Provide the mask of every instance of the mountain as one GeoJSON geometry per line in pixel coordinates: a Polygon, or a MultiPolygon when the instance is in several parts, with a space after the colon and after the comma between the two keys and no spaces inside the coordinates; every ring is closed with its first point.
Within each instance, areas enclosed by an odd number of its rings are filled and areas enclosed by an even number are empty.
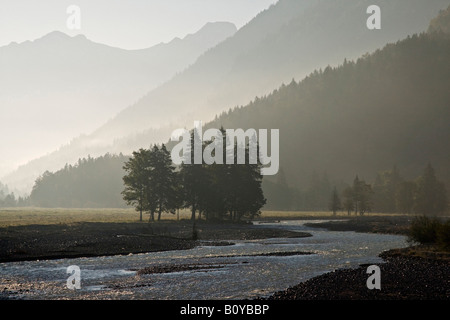
{"type": "MultiPolygon", "coordinates": [[[[450,107],[450,33],[430,27],[445,24],[446,13],[450,12],[450,8],[442,12],[431,23],[427,33],[414,34],[354,60],[346,60],[338,66],[316,70],[299,82],[294,81],[282,85],[267,95],[256,98],[248,104],[223,112],[204,126],[204,130],[211,128],[280,129],[280,170],[276,177],[264,177],[264,191],[269,201],[269,207],[273,209],[308,209],[307,202],[319,197],[321,207],[326,206],[333,186],[343,187],[357,176],[361,179],[370,183],[375,182],[379,172],[394,168],[399,175],[408,180],[414,179],[422,173],[429,163],[435,168],[438,179],[450,186],[450,171],[448,142],[450,138],[450,107]],[[296,203],[286,206],[287,201],[294,199],[296,203]]],[[[116,162],[115,167],[101,165],[111,171],[103,177],[112,176],[121,170],[121,164],[116,162]]],[[[92,181],[102,181],[100,170],[95,170],[87,177],[92,181]]],[[[62,184],[60,188],[73,190],[73,183],[62,184]]],[[[121,180],[116,178],[115,190],[120,190],[121,180]]],[[[108,183],[107,190],[112,187],[108,183]]]]}
{"type": "Polygon", "coordinates": [[[34,41],[27,41],[19,44],[15,43],[0,48],[0,103],[2,114],[2,126],[0,126],[0,136],[4,138],[0,148],[1,159],[0,170],[13,163],[23,162],[54,150],[82,133],[89,133],[101,125],[123,108],[134,103],[149,90],[167,81],[177,73],[182,71],[195,61],[205,51],[235,33],[237,28],[232,24],[225,22],[207,24],[197,32],[182,39],[177,38],[167,43],[162,43],[149,48],[138,50],[126,50],[92,42],[82,35],[71,37],[59,31],[52,32],[34,41]]]}
{"type": "Polygon", "coordinates": [[[165,83],[150,91],[133,104],[125,108],[91,134],[77,138],[70,143],[46,156],[34,160],[1,180],[15,186],[28,180],[28,184],[51,166],[59,168],[89,154],[95,156],[107,152],[122,152],[127,153],[140,147],[146,147],[152,143],[164,142],[173,130],[180,127],[192,127],[194,120],[209,121],[224,110],[246,104],[257,96],[264,96],[283,83],[290,83],[293,78],[302,79],[315,69],[324,68],[328,65],[336,66],[346,59],[355,59],[386,44],[426,30],[430,20],[449,4],[449,0],[400,0],[396,1],[378,0],[307,1],[291,0],[281,0],[274,5],[262,12],[232,36],[204,53],[189,67],[165,83]],[[368,30],[365,23],[369,16],[366,11],[370,5],[380,5],[382,23],[381,30],[368,30]]]}
{"type": "MultiPolygon", "coordinates": [[[[447,144],[450,139],[450,89],[450,34],[432,32],[413,35],[353,61],[346,61],[338,67],[329,67],[312,73],[302,81],[283,85],[265,97],[258,98],[249,104],[224,113],[215,120],[205,125],[204,131],[208,128],[267,128],[280,130],[280,165],[286,185],[302,190],[308,187],[313,176],[325,174],[330,183],[351,182],[356,175],[367,181],[374,181],[378,172],[397,167],[405,178],[412,179],[420,175],[428,163],[432,164],[441,180],[450,186],[450,151],[447,144]]],[[[278,183],[279,177],[264,177],[271,183],[278,183]]]]}
{"type": "Polygon", "coordinates": [[[137,132],[149,127],[157,128],[164,124],[170,123],[180,126],[192,126],[194,120],[210,120],[218,113],[231,107],[245,104],[256,96],[264,95],[283,82],[288,83],[294,78],[301,79],[313,70],[328,65],[335,65],[342,62],[344,58],[353,59],[382,46],[387,43],[401,39],[408,35],[426,30],[430,20],[438,13],[439,9],[445,8],[449,1],[439,0],[424,2],[419,0],[381,1],[360,0],[326,1],[313,1],[281,0],[275,5],[260,14],[233,36],[200,57],[195,64],[170,81],[150,92],[135,104],[125,109],[94,133],[92,137],[122,137],[128,134],[137,132]],[[377,31],[367,30],[366,21],[369,16],[366,12],[367,7],[377,3],[382,9],[382,29],[377,31]]]}

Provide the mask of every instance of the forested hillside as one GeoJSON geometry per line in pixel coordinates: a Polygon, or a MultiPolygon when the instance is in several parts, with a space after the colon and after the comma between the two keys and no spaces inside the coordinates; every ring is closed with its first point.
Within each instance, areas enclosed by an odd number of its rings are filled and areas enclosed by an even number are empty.
{"type": "MultiPolygon", "coordinates": [[[[236,108],[219,116],[205,127],[248,128],[280,128],[280,162],[286,185],[302,190],[312,185],[317,176],[325,175],[332,185],[351,181],[357,174],[368,181],[374,181],[378,171],[387,170],[396,165],[406,178],[417,177],[429,162],[433,164],[440,177],[449,185],[450,173],[448,142],[450,138],[450,107],[450,42],[449,35],[433,33],[412,36],[354,61],[346,61],[340,66],[316,71],[299,83],[294,81],[281,87],[266,97],[256,99],[247,106],[236,108]]],[[[265,184],[277,183],[278,177],[265,184]]]]}
{"type": "Polygon", "coordinates": [[[126,108],[94,133],[92,138],[100,138],[123,137],[131,133],[139,133],[146,129],[163,127],[169,123],[174,125],[191,127],[194,120],[208,120],[229,107],[245,104],[256,96],[267,94],[283,82],[287,82],[294,77],[299,81],[315,69],[329,64],[334,66],[346,59],[355,59],[367,52],[371,52],[390,42],[397,41],[415,33],[425,31],[431,20],[437,15],[439,10],[448,7],[448,0],[399,0],[395,1],[375,0],[306,1],[290,0],[281,0],[257,16],[235,34],[204,54],[191,66],[163,85],[151,91],[133,105],[126,108]],[[382,28],[375,32],[366,28],[366,21],[369,16],[366,12],[368,7],[375,4],[382,8],[382,28]]]}
{"type": "Polygon", "coordinates": [[[112,208],[125,207],[126,205],[122,198],[121,193],[124,187],[122,177],[126,174],[122,167],[129,158],[123,155],[113,155],[108,154],[94,159],[90,157],[81,159],[75,165],[67,165],[61,170],[54,172],[46,172],[37,179],[30,196],[29,203],[34,206],[47,207],[65,207],[112,208]]]}

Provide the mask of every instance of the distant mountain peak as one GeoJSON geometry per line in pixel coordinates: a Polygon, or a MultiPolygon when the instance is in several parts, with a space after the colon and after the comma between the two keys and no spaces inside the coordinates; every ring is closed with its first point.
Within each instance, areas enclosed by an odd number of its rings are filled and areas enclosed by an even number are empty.
{"type": "Polygon", "coordinates": [[[234,34],[237,30],[237,28],[233,23],[229,22],[208,22],[201,28],[196,32],[193,34],[189,34],[184,38],[187,38],[193,36],[200,36],[206,34],[215,34],[218,32],[224,32],[234,34]]]}
{"type": "Polygon", "coordinates": [[[226,21],[217,21],[213,22],[207,22],[200,30],[200,31],[204,29],[212,28],[223,27],[233,28],[237,29],[236,27],[233,23],[226,21]]]}
{"type": "Polygon", "coordinates": [[[85,35],[81,34],[77,35],[73,37],[74,39],[87,40],[87,37],[85,35]]]}
{"type": "Polygon", "coordinates": [[[75,44],[79,42],[90,42],[90,41],[85,35],[81,34],[71,36],[63,32],[59,31],[53,31],[33,41],[32,42],[32,43],[41,44],[46,46],[55,44],[56,45],[58,44],[73,43],[75,44]]]}
{"type": "Polygon", "coordinates": [[[49,33],[38,39],[36,40],[47,40],[52,39],[50,40],[57,39],[57,40],[64,39],[68,39],[72,38],[68,35],[60,31],[58,31],[57,30],[49,33]]]}

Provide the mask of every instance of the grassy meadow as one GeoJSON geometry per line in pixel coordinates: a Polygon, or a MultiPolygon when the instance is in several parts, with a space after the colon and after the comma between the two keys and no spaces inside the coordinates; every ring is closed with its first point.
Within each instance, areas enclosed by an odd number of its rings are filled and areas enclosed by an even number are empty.
{"type": "MultiPolygon", "coordinates": [[[[126,223],[133,223],[139,221],[139,213],[132,208],[106,208],[102,209],[92,208],[72,208],[68,209],[64,208],[47,208],[25,207],[23,208],[4,208],[0,209],[0,227],[28,225],[70,224],[82,222],[126,223]]],[[[338,212],[337,216],[333,216],[331,212],[316,212],[294,211],[263,211],[259,219],[275,220],[284,219],[307,218],[307,219],[320,218],[343,218],[348,217],[347,212],[338,212]]],[[[163,214],[161,219],[165,221],[169,220],[174,221],[178,219],[189,219],[191,214],[188,210],[180,210],[178,214],[163,214]]],[[[392,216],[392,214],[368,213],[364,216],[377,216],[388,215],[392,216]]],[[[143,214],[143,221],[147,223],[149,215],[143,214]]]]}

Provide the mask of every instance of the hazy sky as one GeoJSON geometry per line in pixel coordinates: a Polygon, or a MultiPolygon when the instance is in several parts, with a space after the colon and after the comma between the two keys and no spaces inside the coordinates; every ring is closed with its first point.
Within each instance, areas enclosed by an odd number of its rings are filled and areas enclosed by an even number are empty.
{"type": "Polygon", "coordinates": [[[70,35],[85,34],[90,40],[126,49],[134,49],[145,48],[161,42],[167,42],[176,37],[183,37],[187,34],[197,32],[206,22],[223,21],[232,22],[239,28],[250,20],[261,11],[279,0],[38,0],[0,0],[0,46],[6,45],[13,41],[18,43],[39,38],[52,31],[58,30],[70,35]],[[66,11],[70,5],[77,5],[81,10],[81,30],[68,30],[66,23],[70,15],[66,11]]]}
{"type": "MultiPolygon", "coordinates": [[[[92,41],[125,49],[137,49],[146,48],[162,42],[168,42],[176,37],[183,38],[188,34],[195,33],[208,22],[225,21],[234,23],[238,29],[248,22],[260,12],[268,8],[279,0],[0,0],[0,47],[15,42],[19,43],[40,38],[53,31],[61,31],[71,36],[82,34],[92,41]],[[67,26],[67,22],[71,15],[67,10],[72,5],[78,6],[81,11],[81,30],[70,30],[67,26]]],[[[49,141],[46,149],[39,152],[35,152],[33,157],[26,157],[16,150],[32,153],[29,143],[26,148],[9,136],[10,145],[3,143],[0,147],[0,154],[11,146],[17,148],[8,152],[9,157],[2,156],[0,160],[0,178],[19,164],[23,164],[35,157],[55,150],[55,141],[49,141]]],[[[6,105],[0,105],[0,113],[8,112],[6,105]]],[[[80,129],[72,138],[77,136],[84,131],[80,129]]],[[[0,124],[4,120],[0,115],[0,124]]],[[[0,98],[2,93],[0,87],[0,98]]],[[[32,130],[39,130],[33,127],[32,130]]]]}

